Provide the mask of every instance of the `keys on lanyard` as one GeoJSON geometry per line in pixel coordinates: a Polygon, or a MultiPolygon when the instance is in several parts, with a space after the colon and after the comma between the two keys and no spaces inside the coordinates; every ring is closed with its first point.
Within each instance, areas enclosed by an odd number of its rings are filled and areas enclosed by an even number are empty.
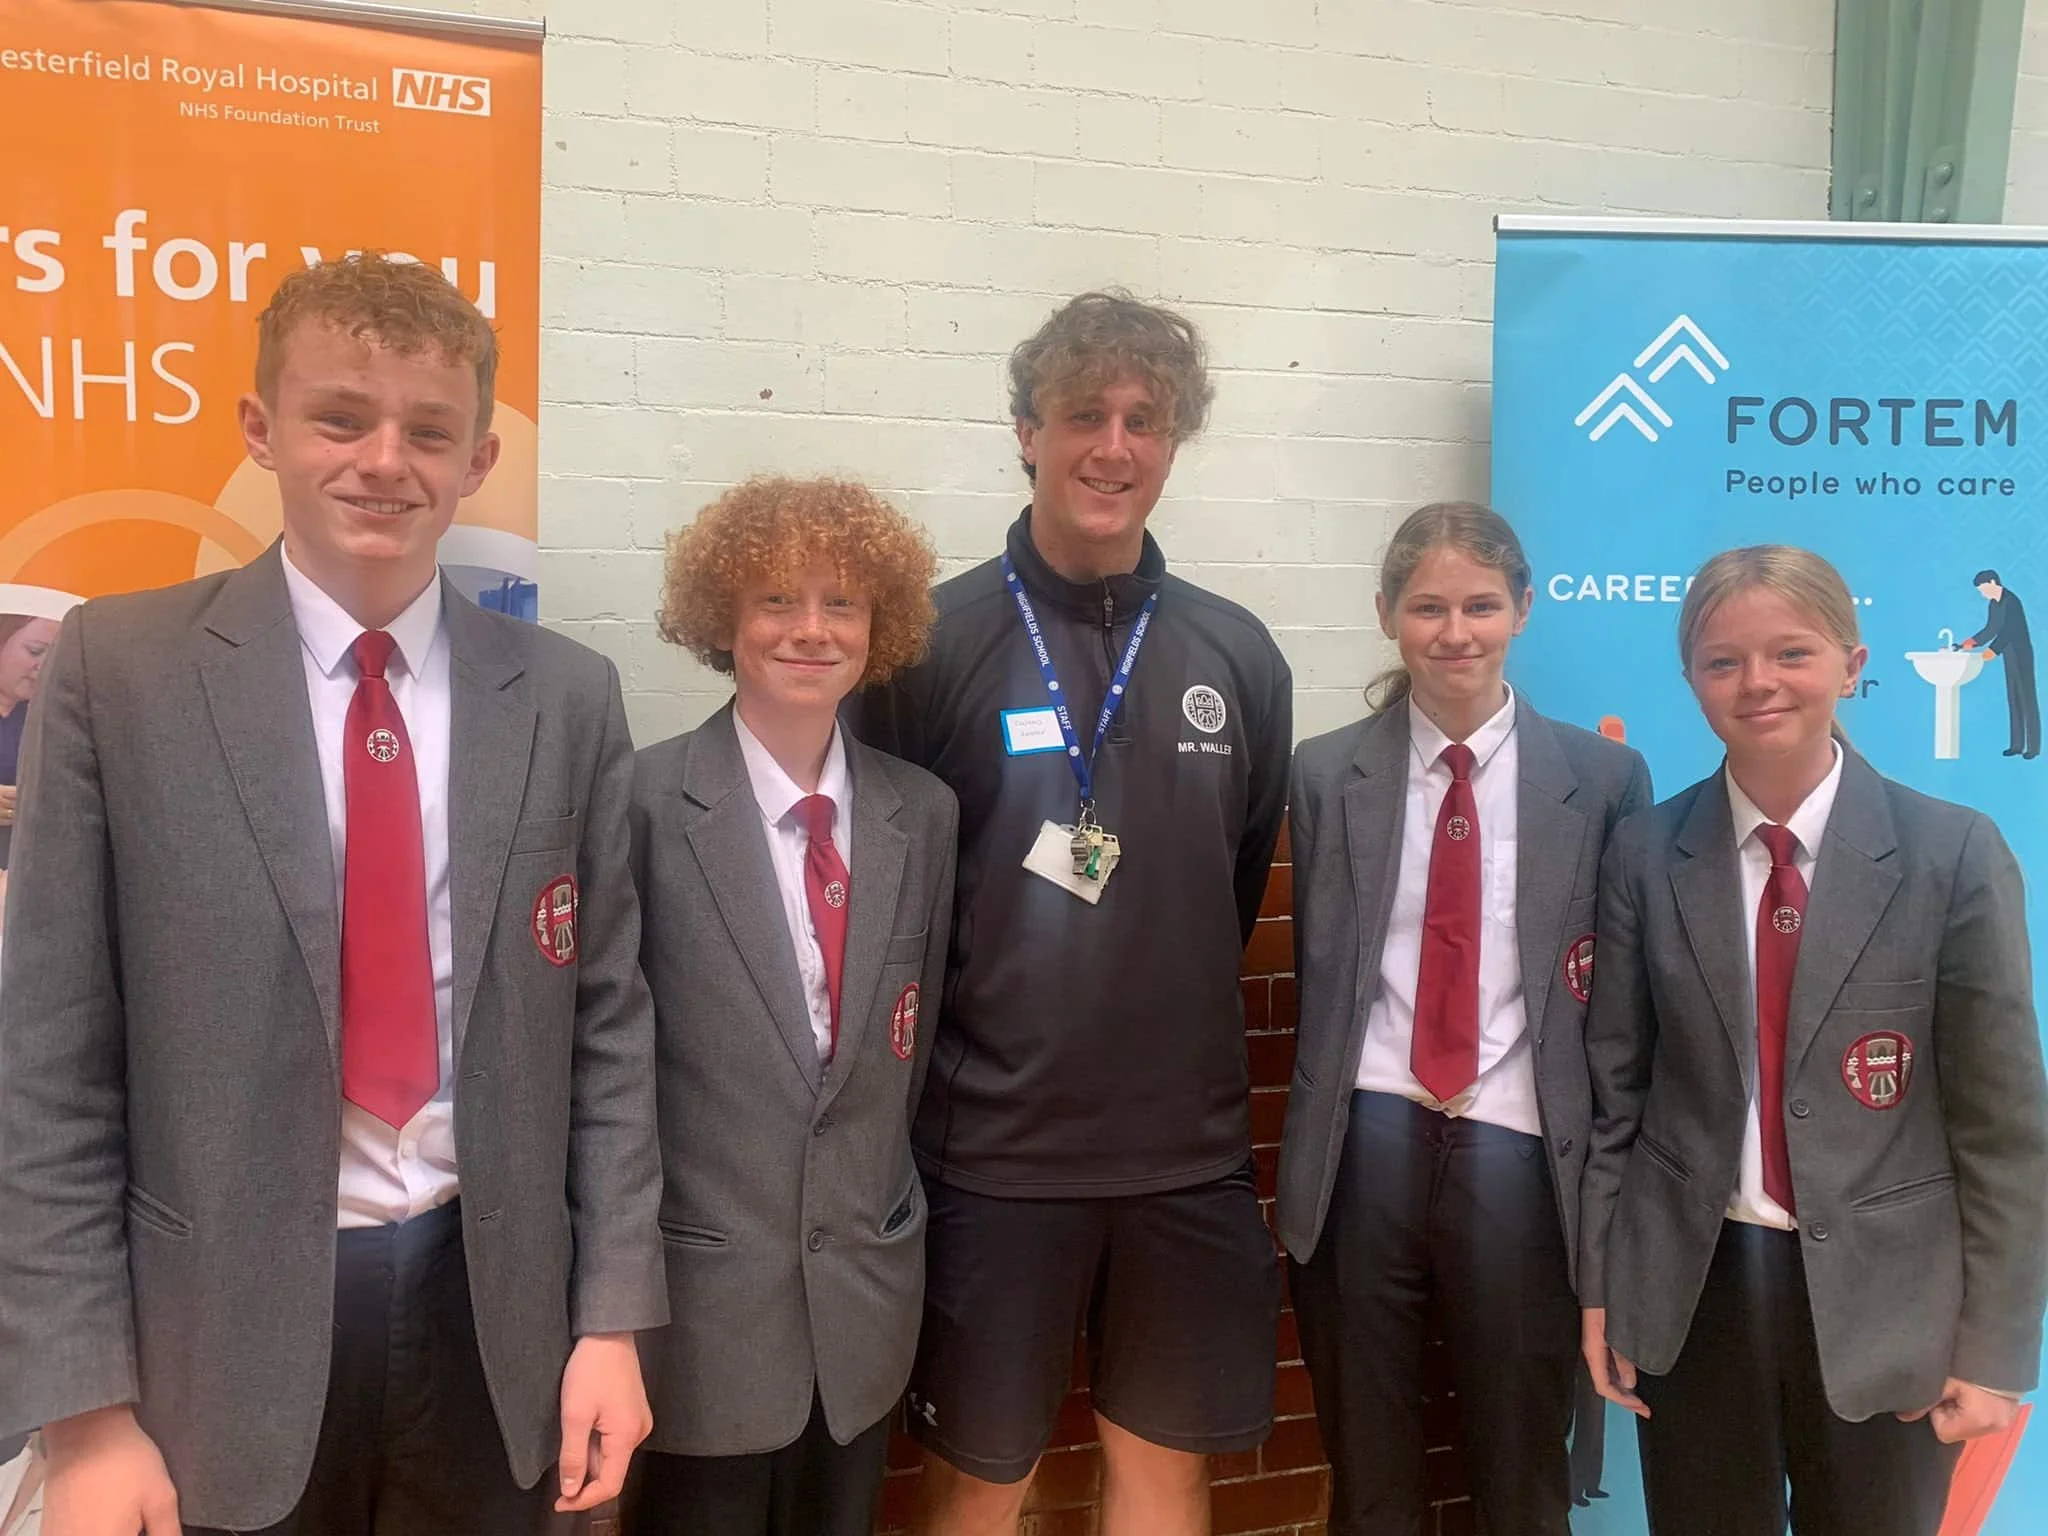
{"type": "Polygon", "coordinates": [[[1095,819],[1092,801],[1084,804],[1069,842],[1074,875],[1079,878],[1104,884],[1120,857],[1120,844],[1117,838],[1104,830],[1095,819]]]}

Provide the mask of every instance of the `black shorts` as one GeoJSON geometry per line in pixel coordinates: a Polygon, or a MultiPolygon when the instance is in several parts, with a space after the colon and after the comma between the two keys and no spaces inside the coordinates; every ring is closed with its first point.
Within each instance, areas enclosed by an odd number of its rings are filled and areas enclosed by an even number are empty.
{"type": "Polygon", "coordinates": [[[1250,1164],[1233,1176],[1189,1188],[1131,1197],[1063,1200],[994,1199],[935,1182],[928,1183],[927,1278],[923,1327],[907,1400],[908,1427],[925,1446],[966,1473],[987,1481],[1013,1484],[1030,1474],[1045,1445],[1071,1377],[1077,1331],[1086,1336],[1091,1396],[1096,1413],[1149,1442],[1192,1453],[1237,1452],[1264,1442],[1272,1422],[1280,1280],[1278,1255],[1261,1216],[1250,1164]]]}

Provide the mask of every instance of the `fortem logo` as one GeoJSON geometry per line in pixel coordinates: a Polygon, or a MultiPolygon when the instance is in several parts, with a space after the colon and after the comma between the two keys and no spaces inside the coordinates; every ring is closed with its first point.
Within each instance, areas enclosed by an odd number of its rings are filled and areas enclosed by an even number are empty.
{"type": "Polygon", "coordinates": [[[483,77],[465,77],[399,67],[392,70],[392,98],[394,106],[409,109],[489,117],[491,113],[491,81],[483,77]]]}
{"type": "MultiPolygon", "coordinates": [[[[1598,418],[1588,433],[1589,441],[1598,442],[1618,423],[1627,422],[1649,442],[1659,441],[1660,429],[1669,429],[1675,419],[1630,372],[1624,369],[1573,419],[1581,428],[1598,418]]],[[[1708,385],[1729,369],[1729,361],[1702,329],[1687,315],[1680,314],[1634,358],[1633,370],[1648,369],[1647,382],[1657,386],[1681,363],[1689,367],[1708,385]]]]}

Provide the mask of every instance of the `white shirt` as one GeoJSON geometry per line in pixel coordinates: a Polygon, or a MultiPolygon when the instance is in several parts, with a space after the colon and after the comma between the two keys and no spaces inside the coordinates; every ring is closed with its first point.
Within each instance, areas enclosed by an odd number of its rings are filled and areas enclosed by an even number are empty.
{"type": "MultiPolygon", "coordinates": [[[[805,860],[810,836],[806,825],[793,811],[798,802],[807,797],[742,720],[735,707],[733,720],[754,795],[763,819],[786,926],[789,931],[820,1061],[828,1061],[832,1053],[831,1005],[823,954],[810,915],[805,879],[805,860]]],[[[835,722],[817,792],[834,802],[832,841],[844,864],[851,871],[850,783],[843,741],[835,722]]]]}
{"type": "MultiPolygon", "coordinates": [[[[1724,766],[1724,776],[1732,819],[1739,866],[1743,928],[1748,969],[1746,995],[1750,1014],[1751,1090],[1747,1111],[1738,1185],[1724,1212],[1729,1219],[1785,1230],[1795,1230],[1797,1221],[1764,1190],[1755,1057],[1756,982],[1756,917],[1770,869],[1770,854],[1756,830],[1769,822],[1724,766]]],[[[1810,890],[1819,850],[1841,780],[1843,757],[1836,743],[1832,769],[1785,823],[1797,841],[1793,865],[1810,890]]]]}
{"type": "Polygon", "coordinates": [[[1535,1136],[1542,1133],[1523,993],[1516,902],[1519,760],[1513,691],[1500,710],[1466,740],[1475,757],[1471,780],[1480,830],[1482,891],[1479,984],[1479,1075],[1472,1086],[1447,1104],[1434,1098],[1414,1076],[1410,1064],[1429,867],[1441,804],[1454,780],[1440,756],[1451,740],[1413,702],[1409,702],[1411,748],[1407,771],[1399,871],[1382,951],[1379,982],[1370,1005],[1356,1087],[1399,1095],[1457,1117],[1471,1118],[1535,1136]]]}
{"type": "MultiPolygon", "coordinates": [[[[447,814],[451,721],[450,650],[443,619],[439,576],[387,628],[397,645],[386,675],[412,747],[421,805],[430,955],[433,970],[440,1081],[436,1095],[403,1127],[395,1130],[352,1102],[342,1105],[337,1225],[346,1229],[403,1221],[445,1204],[459,1194],[454,1133],[452,1034],[453,961],[447,814]]],[[[364,628],[286,557],[283,564],[291,608],[300,639],[330,833],[338,915],[342,909],[345,887],[346,801],[342,737],[359,674],[350,650],[364,628]]]]}

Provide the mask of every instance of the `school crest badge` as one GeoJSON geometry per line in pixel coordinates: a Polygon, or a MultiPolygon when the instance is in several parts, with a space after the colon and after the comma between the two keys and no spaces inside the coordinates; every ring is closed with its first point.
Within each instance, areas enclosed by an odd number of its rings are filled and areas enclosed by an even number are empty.
{"type": "Polygon", "coordinates": [[[1915,1053],[1912,1043],[1904,1034],[1892,1031],[1880,1031],[1863,1035],[1851,1044],[1843,1059],[1842,1072],[1844,1083],[1857,1101],[1869,1109],[1882,1111],[1894,1108],[1903,1100],[1909,1084],[1915,1053]]]}
{"type": "Polygon", "coordinates": [[[574,876],[564,875],[551,881],[541,889],[534,903],[531,922],[532,934],[543,957],[552,965],[566,968],[576,960],[578,951],[577,920],[579,901],[579,889],[574,876]]]}
{"type": "Polygon", "coordinates": [[[893,1009],[890,1030],[890,1042],[895,1055],[902,1060],[909,1060],[915,1052],[920,1005],[920,986],[913,982],[901,991],[893,1009]]]}
{"type": "Polygon", "coordinates": [[[1563,970],[1566,985],[1576,1000],[1582,1003],[1589,1002],[1592,983],[1596,937],[1594,933],[1586,933],[1566,947],[1563,970]]]}

